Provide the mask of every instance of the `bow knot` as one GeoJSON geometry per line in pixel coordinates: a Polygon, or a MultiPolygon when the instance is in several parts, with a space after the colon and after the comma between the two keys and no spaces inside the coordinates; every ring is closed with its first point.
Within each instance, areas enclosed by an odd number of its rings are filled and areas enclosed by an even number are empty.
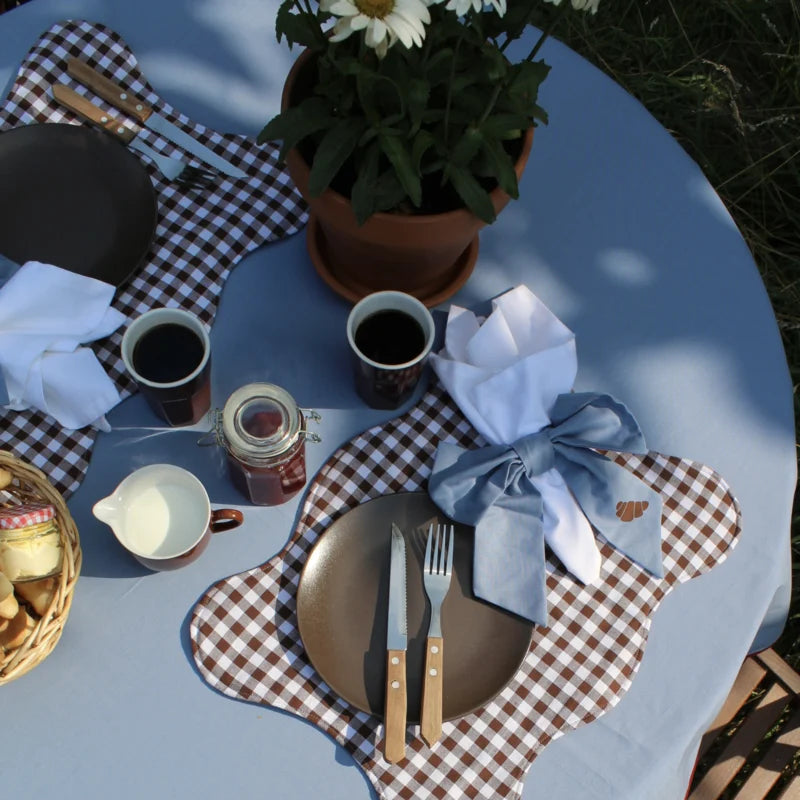
{"type": "Polygon", "coordinates": [[[475,595],[538,623],[547,623],[545,542],[571,572],[586,583],[597,578],[600,570],[600,557],[592,529],[599,531],[609,543],[656,576],[663,576],[661,556],[661,496],[624,467],[596,452],[602,450],[625,452],[647,452],[639,426],[628,410],[608,395],[571,393],[559,395],[550,413],[551,424],[539,431],[522,437],[512,444],[491,445],[475,450],[465,450],[451,443],[440,443],[429,482],[429,495],[445,514],[458,521],[475,527],[475,548],[473,562],[473,587],[475,595]],[[632,502],[641,513],[617,515],[618,505],[632,502]]]}
{"type": "Polygon", "coordinates": [[[523,437],[517,440],[512,446],[520,460],[529,478],[534,478],[555,467],[555,449],[551,437],[551,428],[547,427],[541,431],[523,437]]]}

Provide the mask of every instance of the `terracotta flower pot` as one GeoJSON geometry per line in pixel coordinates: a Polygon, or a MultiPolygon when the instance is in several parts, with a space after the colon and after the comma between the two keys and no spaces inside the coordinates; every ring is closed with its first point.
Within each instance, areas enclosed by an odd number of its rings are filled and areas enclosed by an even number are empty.
{"type": "MultiPolygon", "coordinates": [[[[308,189],[310,167],[295,147],[288,152],[286,161],[289,173],[310,208],[310,219],[306,234],[307,247],[313,264],[320,276],[337,293],[353,302],[372,292],[384,290],[399,290],[414,295],[428,306],[434,306],[456,293],[469,277],[477,260],[479,245],[478,231],[486,224],[465,208],[434,214],[411,215],[377,212],[359,227],[348,198],[330,188],[317,197],[310,196],[308,189]]],[[[307,50],[297,60],[288,74],[282,97],[282,110],[290,104],[299,75],[311,56],[307,50]]],[[[515,169],[519,181],[527,161],[533,140],[533,127],[525,135],[515,169]]],[[[509,201],[510,196],[497,186],[490,194],[495,211],[499,213],[509,201]]]]}

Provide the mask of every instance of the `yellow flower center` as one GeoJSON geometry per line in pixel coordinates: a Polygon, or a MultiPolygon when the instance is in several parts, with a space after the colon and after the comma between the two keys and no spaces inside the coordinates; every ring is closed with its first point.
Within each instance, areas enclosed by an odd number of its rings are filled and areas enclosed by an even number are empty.
{"type": "Polygon", "coordinates": [[[354,0],[356,6],[363,15],[373,18],[383,19],[391,13],[395,4],[394,0],[354,0]]]}

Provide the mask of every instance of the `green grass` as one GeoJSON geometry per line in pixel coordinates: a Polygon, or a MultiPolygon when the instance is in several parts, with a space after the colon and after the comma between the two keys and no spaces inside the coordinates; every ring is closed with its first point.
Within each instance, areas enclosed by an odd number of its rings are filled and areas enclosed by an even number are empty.
{"type": "MultiPolygon", "coordinates": [[[[799,416],[797,387],[800,380],[800,0],[601,0],[597,15],[564,14],[553,34],[599,67],[640,100],[697,162],[732,214],[755,258],[778,320],[794,386],[796,420],[799,416]]],[[[795,669],[800,667],[800,506],[796,495],[792,529],[794,589],[789,622],[775,648],[795,669]]]]}

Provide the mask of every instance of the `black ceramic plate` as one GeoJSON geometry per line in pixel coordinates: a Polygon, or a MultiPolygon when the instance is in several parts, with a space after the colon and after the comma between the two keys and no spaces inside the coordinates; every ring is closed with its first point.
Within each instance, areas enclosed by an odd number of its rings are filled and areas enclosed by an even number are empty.
{"type": "Polygon", "coordinates": [[[147,254],[155,231],[157,216],[156,196],[147,172],[137,158],[108,134],[87,127],[62,124],[33,124],[0,133],[0,252],[19,264],[32,259],[51,264],[119,286],[137,269],[147,254]]]}
{"type": "MultiPolygon", "coordinates": [[[[396,522],[406,537],[408,649],[407,655],[408,719],[411,724],[419,720],[425,641],[430,612],[422,581],[422,568],[428,523],[448,521],[425,493],[403,493],[380,497],[356,507],[333,522],[314,547],[303,570],[298,590],[297,607],[300,636],[313,666],[337,694],[361,710],[380,715],[384,708],[387,612],[391,522],[396,522]]],[[[515,674],[529,648],[533,625],[529,622],[476,599],[472,592],[472,557],[474,529],[456,523],[454,575],[442,612],[444,662],[443,718],[454,719],[475,710],[496,696],[515,674]]]]}

